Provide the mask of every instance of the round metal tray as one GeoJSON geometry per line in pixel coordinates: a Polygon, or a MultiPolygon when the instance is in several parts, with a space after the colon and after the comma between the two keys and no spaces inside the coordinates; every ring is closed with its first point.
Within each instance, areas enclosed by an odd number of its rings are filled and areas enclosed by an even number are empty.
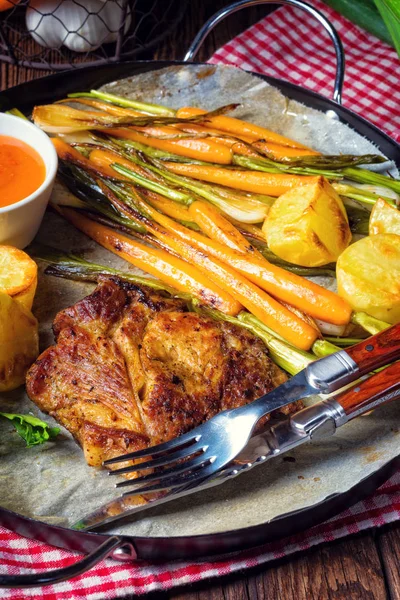
{"type": "MultiPolygon", "coordinates": [[[[0,587],[28,587],[53,583],[73,577],[85,571],[107,555],[121,561],[145,559],[174,559],[207,556],[232,552],[286,537],[315,525],[331,517],[370,494],[393,474],[400,465],[400,457],[396,457],[344,493],[331,496],[321,503],[296,512],[286,514],[261,525],[216,534],[167,538],[149,538],[82,532],[54,526],[0,508],[0,525],[24,536],[56,546],[89,554],[68,568],[43,574],[18,576],[0,576],[0,587]]],[[[74,72],[61,73],[18,86],[0,93],[0,112],[15,107],[27,112],[36,104],[50,103],[78,89],[97,88],[110,81],[169,66],[186,65],[184,61],[147,61],[143,62],[129,62],[85,68],[74,72]]],[[[295,85],[263,75],[254,75],[276,87],[286,96],[307,106],[324,112],[333,111],[339,119],[367,138],[400,167],[400,149],[399,145],[373,125],[338,103],[295,85]]],[[[219,13],[211,19],[199,33],[186,58],[192,58],[207,33],[222,18],[219,13]]],[[[335,97],[339,102],[343,75],[343,59],[340,42],[336,47],[339,67],[336,80],[335,97]]],[[[242,0],[220,12],[222,16],[247,5],[261,3],[266,0],[242,0]]],[[[307,6],[297,0],[287,0],[281,4],[290,4],[301,7],[307,6]]]]}

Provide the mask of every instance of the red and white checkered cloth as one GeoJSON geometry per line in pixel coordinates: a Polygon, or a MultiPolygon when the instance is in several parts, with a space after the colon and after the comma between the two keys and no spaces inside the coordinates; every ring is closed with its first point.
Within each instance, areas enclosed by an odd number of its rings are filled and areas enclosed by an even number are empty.
{"type": "MultiPolygon", "coordinates": [[[[104,561],[91,571],[71,581],[39,589],[17,590],[0,590],[1,599],[22,600],[28,598],[55,600],[84,598],[92,600],[120,597],[131,594],[142,594],[224,575],[272,561],[321,543],[331,541],[368,528],[380,526],[400,519],[400,471],[368,499],[355,505],[334,518],[301,534],[248,551],[237,553],[227,560],[166,562],[131,564],[120,564],[110,560],[104,561]]],[[[317,24],[296,9],[285,7],[276,11],[216,52],[210,62],[228,63],[294,82],[326,95],[330,95],[334,76],[334,55],[327,36],[317,24]]],[[[344,95],[344,104],[380,127],[394,138],[400,139],[400,63],[393,49],[350,23],[318,0],[312,0],[312,4],[326,15],[338,30],[345,47],[347,66],[344,95]]],[[[78,559],[79,555],[32,541],[0,528],[0,564],[2,573],[15,574],[53,569],[68,566],[78,559]]]]}
{"type": "MultiPolygon", "coordinates": [[[[328,35],[318,22],[303,11],[292,7],[285,7],[276,11],[219,49],[209,62],[231,64],[247,70],[286,80],[329,97],[332,95],[336,61],[332,43],[328,35]]],[[[343,94],[343,105],[351,109],[376,125],[398,141],[400,141],[400,62],[395,50],[342,17],[332,9],[319,0],[312,0],[310,3],[327,17],[337,30],[343,42],[346,59],[346,73],[343,94]]]]}

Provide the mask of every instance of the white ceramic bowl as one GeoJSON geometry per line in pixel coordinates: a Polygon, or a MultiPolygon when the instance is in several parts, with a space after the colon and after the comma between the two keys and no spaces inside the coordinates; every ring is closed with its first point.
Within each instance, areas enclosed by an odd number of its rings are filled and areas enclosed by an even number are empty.
{"type": "Polygon", "coordinates": [[[15,203],[5,207],[0,207],[0,244],[6,244],[22,248],[26,247],[34,238],[40,226],[53,186],[57,170],[58,160],[56,151],[48,136],[33,124],[21,118],[0,113],[0,135],[6,135],[22,140],[38,152],[44,162],[46,170],[45,180],[37,190],[25,198],[15,203]]]}

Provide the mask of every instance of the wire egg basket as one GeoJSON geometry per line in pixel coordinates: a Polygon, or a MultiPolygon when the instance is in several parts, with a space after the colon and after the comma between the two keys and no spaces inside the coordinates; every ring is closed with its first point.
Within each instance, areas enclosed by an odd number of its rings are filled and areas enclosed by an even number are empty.
{"type": "Polygon", "coordinates": [[[178,0],[0,0],[0,8],[10,4],[9,10],[0,12],[0,61],[26,67],[51,71],[101,64],[132,58],[156,45],[176,28],[183,15],[185,4],[178,0]]]}

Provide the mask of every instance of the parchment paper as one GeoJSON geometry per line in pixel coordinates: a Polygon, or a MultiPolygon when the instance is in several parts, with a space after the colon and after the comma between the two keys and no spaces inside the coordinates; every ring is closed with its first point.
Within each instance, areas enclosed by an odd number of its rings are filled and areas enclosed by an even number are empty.
{"type": "MultiPolygon", "coordinates": [[[[110,527],[111,531],[150,536],[176,536],[219,532],[263,523],[283,514],[316,504],[332,494],[344,492],[394,458],[400,452],[400,409],[395,403],[344,426],[333,438],[296,449],[291,455],[296,461],[289,462],[283,457],[277,458],[226,484],[148,511],[122,524],[110,527]]],[[[333,118],[284,98],[281,93],[258,78],[231,67],[198,66],[188,65],[145,74],[105,86],[108,91],[170,106],[197,105],[210,109],[232,102],[241,102],[242,106],[236,114],[285,134],[326,153],[367,153],[376,151],[371,143],[333,118]]],[[[104,502],[116,497],[115,479],[108,477],[106,472],[88,467],[79,448],[65,429],[55,442],[27,449],[6,420],[0,420],[0,504],[6,508],[54,524],[68,526],[104,502]]],[[[93,285],[46,277],[41,274],[34,309],[40,323],[41,350],[53,342],[51,323],[56,313],[92,291],[93,285]]],[[[45,218],[37,240],[65,250],[84,251],[88,259],[128,270],[128,266],[65,223],[60,217],[49,213],[45,218]]],[[[52,423],[51,418],[42,414],[27,398],[22,388],[12,393],[0,395],[0,411],[30,412],[52,423]]]]}

